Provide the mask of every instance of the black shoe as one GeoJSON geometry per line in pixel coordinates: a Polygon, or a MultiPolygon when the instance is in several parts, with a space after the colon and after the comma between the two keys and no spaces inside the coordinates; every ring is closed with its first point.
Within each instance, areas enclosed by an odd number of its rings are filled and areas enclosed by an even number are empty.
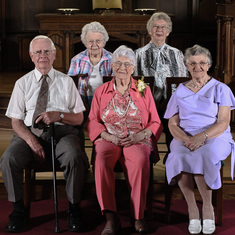
{"type": "Polygon", "coordinates": [[[84,227],[82,219],[81,209],[79,208],[78,210],[71,212],[73,211],[68,210],[68,230],[72,232],[82,232],[84,231],[84,227]]]}
{"type": "Polygon", "coordinates": [[[146,234],[148,231],[148,226],[144,219],[137,220],[132,218],[131,217],[131,221],[130,221],[132,226],[136,233],[142,234],[146,234]]]}
{"type": "Polygon", "coordinates": [[[22,227],[27,223],[27,219],[26,212],[24,211],[19,211],[13,210],[13,211],[9,216],[9,222],[6,227],[6,230],[7,232],[16,233],[20,232],[22,227]]]}

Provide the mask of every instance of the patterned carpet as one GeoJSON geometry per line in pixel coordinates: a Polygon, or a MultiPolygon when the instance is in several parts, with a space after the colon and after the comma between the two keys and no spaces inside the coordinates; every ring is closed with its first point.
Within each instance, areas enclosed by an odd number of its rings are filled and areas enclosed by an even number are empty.
{"type": "MultiPolygon", "coordinates": [[[[153,207],[154,214],[152,220],[148,221],[149,229],[149,234],[168,235],[180,235],[189,234],[187,230],[188,221],[186,205],[184,200],[175,200],[172,205],[171,224],[164,224],[164,204],[160,201],[155,201],[153,207]]],[[[32,203],[31,210],[31,219],[29,223],[21,234],[31,234],[35,235],[40,234],[55,234],[54,203],[52,199],[44,200],[32,203]]],[[[78,234],[84,235],[86,234],[93,235],[100,235],[105,225],[105,222],[99,211],[99,207],[96,200],[84,200],[82,203],[83,216],[85,221],[86,228],[86,232],[78,234]]],[[[234,224],[235,218],[235,200],[224,200],[224,210],[223,227],[217,227],[215,234],[224,235],[231,235],[235,234],[235,228],[234,224]]],[[[129,222],[129,218],[128,201],[123,201],[122,206],[118,208],[122,225],[122,229],[119,235],[126,235],[135,234],[132,229],[129,222]]],[[[9,234],[4,231],[8,220],[8,216],[12,209],[12,205],[5,200],[0,200],[0,234],[9,234]]],[[[72,234],[67,230],[66,211],[68,203],[66,199],[59,200],[59,225],[62,234],[72,234]]]]}

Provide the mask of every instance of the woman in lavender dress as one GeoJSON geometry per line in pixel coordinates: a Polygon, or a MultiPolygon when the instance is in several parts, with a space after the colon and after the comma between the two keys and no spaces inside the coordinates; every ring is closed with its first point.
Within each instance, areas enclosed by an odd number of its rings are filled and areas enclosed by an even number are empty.
{"type": "Polygon", "coordinates": [[[212,202],[212,189],[217,189],[221,187],[221,180],[220,175],[221,161],[226,159],[232,151],[231,173],[233,177],[234,155],[234,142],[230,130],[230,111],[235,108],[235,99],[233,94],[228,86],[210,77],[207,73],[212,63],[211,54],[207,49],[195,44],[192,48],[188,48],[185,53],[184,62],[193,78],[189,81],[181,84],[172,95],[167,107],[164,118],[169,119],[169,129],[174,138],[171,143],[170,148],[171,151],[166,162],[166,169],[168,184],[174,184],[177,182],[186,200],[188,206],[189,220],[189,225],[188,229],[191,234],[199,234],[201,231],[205,234],[212,234],[215,230],[214,212],[212,202]],[[203,203],[202,210],[202,217],[203,221],[201,226],[200,214],[196,202],[194,192],[194,180],[201,195],[203,203]]]}

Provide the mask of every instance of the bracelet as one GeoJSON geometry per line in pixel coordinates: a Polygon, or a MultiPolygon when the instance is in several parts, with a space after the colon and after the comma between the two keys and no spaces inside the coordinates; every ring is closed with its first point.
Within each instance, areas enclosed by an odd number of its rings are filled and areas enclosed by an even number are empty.
{"type": "Polygon", "coordinates": [[[144,139],[147,139],[148,137],[148,136],[145,130],[144,131],[145,136],[144,139]]]}
{"type": "Polygon", "coordinates": [[[207,140],[209,136],[208,135],[206,131],[203,131],[204,134],[206,138],[205,140],[207,140]]]}

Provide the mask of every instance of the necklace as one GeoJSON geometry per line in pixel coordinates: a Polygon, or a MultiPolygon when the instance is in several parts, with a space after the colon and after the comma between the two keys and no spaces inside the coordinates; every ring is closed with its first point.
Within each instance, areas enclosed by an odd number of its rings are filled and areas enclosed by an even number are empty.
{"type": "Polygon", "coordinates": [[[197,88],[201,88],[210,80],[205,81],[202,85],[203,86],[199,86],[195,84],[194,83],[192,79],[191,82],[189,86],[190,86],[197,89],[197,88]]]}
{"type": "MultiPolygon", "coordinates": [[[[122,118],[126,115],[130,105],[131,101],[131,100],[130,98],[126,109],[122,114],[121,114],[119,114],[118,110],[115,105],[114,98],[112,99],[113,103],[113,106],[116,113],[118,117],[122,118]]],[[[121,111],[119,108],[120,113],[121,113],[121,111]]]]}

